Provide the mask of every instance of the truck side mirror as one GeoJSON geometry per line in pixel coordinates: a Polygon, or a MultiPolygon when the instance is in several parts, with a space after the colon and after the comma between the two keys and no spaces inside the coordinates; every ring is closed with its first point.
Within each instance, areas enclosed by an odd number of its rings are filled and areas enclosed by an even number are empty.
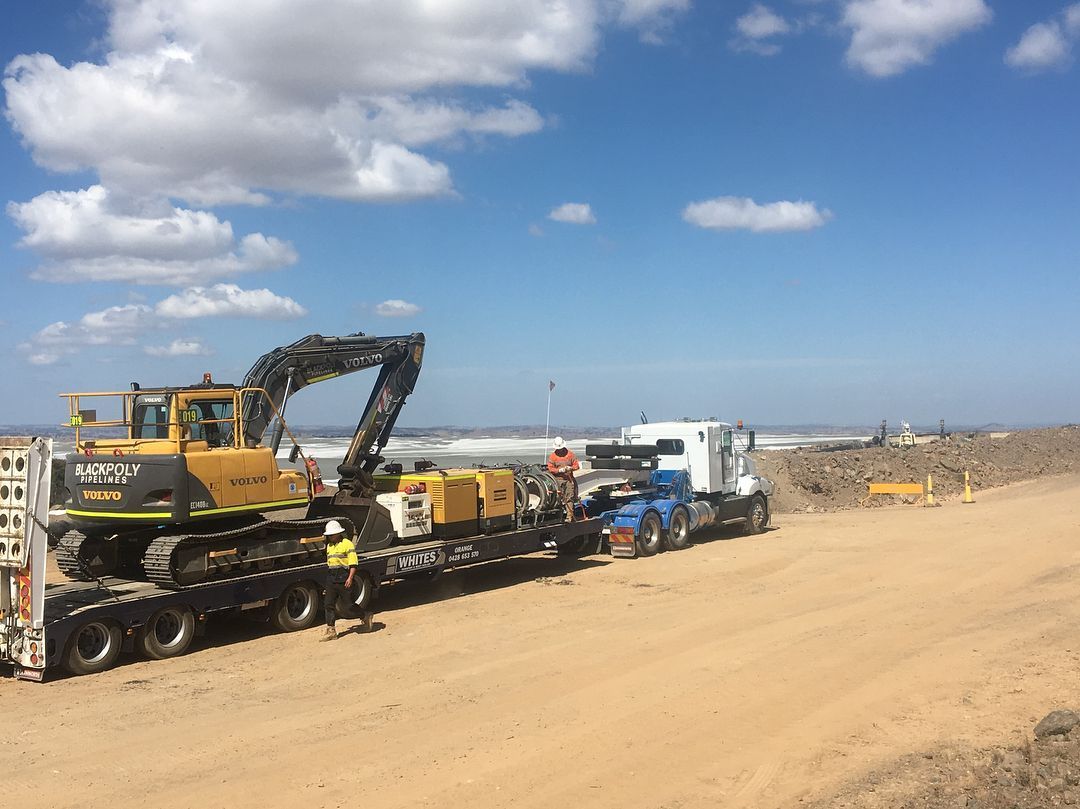
{"type": "Polygon", "coordinates": [[[748,450],[753,451],[756,447],[756,430],[748,430],[748,450]]]}
{"type": "Polygon", "coordinates": [[[295,463],[299,453],[299,445],[293,444],[288,457],[289,463],[295,463]]]}

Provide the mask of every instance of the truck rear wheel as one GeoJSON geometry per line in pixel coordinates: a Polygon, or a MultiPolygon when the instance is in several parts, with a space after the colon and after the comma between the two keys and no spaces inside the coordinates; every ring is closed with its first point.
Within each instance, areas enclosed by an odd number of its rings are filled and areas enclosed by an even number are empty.
{"type": "Polygon", "coordinates": [[[147,658],[158,660],[179,656],[186,652],[194,637],[195,622],[193,613],[187,607],[179,606],[164,607],[154,613],[139,633],[137,639],[138,647],[147,658]]]}
{"type": "Polygon", "coordinates": [[[97,673],[111,668],[116,662],[121,651],[122,633],[119,626],[111,622],[93,621],[79,627],[70,638],[63,659],[64,668],[72,674],[77,675],[97,673]]]}
{"type": "Polygon", "coordinates": [[[321,615],[321,600],[318,589],[312,582],[300,582],[288,586],[274,602],[271,611],[271,623],[279,630],[285,632],[299,631],[310,627],[317,623],[321,615]]]}
{"type": "Polygon", "coordinates": [[[635,543],[638,555],[644,557],[653,556],[659,551],[662,543],[662,524],[659,516],[655,512],[650,512],[642,519],[635,543]]]}
{"type": "Polygon", "coordinates": [[[684,507],[679,507],[674,510],[669,521],[669,526],[664,537],[664,545],[669,550],[683,550],[690,544],[690,530],[689,517],[684,507]]]}
{"type": "Polygon", "coordinates": [[[769,522],[769,514],[768,505],[764,497],[760,494],[756,494],[751,498],[747,514],[745,525],[745,533],[752,535],[760,534],[765,530],[769,522]]]}

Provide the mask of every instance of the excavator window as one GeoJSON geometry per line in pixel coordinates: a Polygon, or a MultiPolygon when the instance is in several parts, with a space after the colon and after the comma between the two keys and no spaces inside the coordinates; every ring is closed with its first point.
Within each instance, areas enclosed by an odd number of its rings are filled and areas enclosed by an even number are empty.
{"type": "Polygon", "coordinates": [[[190,439],[195,440],[205,440],[210,447],[218,447],[231,446],[233,441],[232,421],[234,416],[234,402],[232,398],[226,399],[189,401],[189,411],[195,418],[186,425],[190,428],[190,439]]]}
{"type": "Polygon", "coordinates": [[[167,402],[153,403],[136,403],[133,411],[132,438],[137,439],[167,439],[169,435],[169,418],[167,402]]]}

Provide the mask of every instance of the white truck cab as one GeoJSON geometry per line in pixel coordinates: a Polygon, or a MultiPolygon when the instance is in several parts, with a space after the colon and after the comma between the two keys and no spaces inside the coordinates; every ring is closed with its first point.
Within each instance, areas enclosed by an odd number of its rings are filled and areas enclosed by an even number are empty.
{"type": "Polygon", "coordinates": [[[742,438],[731,424],[710,420],[689,420],[684,421],[648,423],[622,428],[622,440],[624,444],[650,444],[658,447],[659,470],[689,470],[693,490],[697,495],[747,496],[760,492],[767,497],[772,495],[772,482],[758,476],[753,459],[739,449],[742,438]]]}

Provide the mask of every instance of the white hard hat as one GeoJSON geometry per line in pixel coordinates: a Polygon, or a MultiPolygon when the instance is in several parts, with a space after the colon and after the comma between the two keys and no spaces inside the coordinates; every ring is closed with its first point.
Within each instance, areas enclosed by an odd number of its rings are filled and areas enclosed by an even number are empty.
{"type": "Polygon", "coordinates": [[[345,533],[345,530],[337,520],[331,520],[326,524],[323,536],[330,536],[345,533]]]}
{"type": "Polygon", "coordinates": [[[557,450],[565,447],[566,445],[564,439],[560,436],[556,436],[553,441],[553,448],[557,450]]]}

